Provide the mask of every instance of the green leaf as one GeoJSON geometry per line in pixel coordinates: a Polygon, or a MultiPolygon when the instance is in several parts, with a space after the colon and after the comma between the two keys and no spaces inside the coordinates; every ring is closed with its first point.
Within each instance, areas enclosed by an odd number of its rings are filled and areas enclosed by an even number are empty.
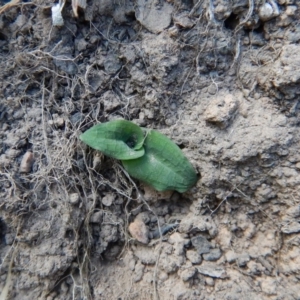
{"type": "Polygon", "coordinates": [[[144,140],[144,133],[140,127],[133,123],[129,121],[123,120],[115,120],[109,122],[96,125],[92,127],[83,133],[80,138],[84,143],[93,148],[102,152],[106,155],[120,160],[130,160],[138,158],[144,156],[144,150],[143,146],[144,140]]]}
{"type": "Polygon", "coordinates": [[[123,160],[122,162],[124,167],[131,176],[144,182],[150,185],[159,191],[170,190],[175,190],[181,193],[186,191],[194,185],[197,180],[197,176],[193,167],[177,145],[164,135],[154,130],[149,130],[144,143],[145,155],[139,158],[132,160],[123,160]]]}

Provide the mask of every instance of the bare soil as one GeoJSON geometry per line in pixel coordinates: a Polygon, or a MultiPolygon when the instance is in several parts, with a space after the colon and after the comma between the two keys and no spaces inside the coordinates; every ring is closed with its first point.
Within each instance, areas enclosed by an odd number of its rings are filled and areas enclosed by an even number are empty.
{"type": "Polygon", "coordinates": [[[210,299],[300,299],[300,129],[300,3],[295,0],[240,1],[226,0],[108,0],[88,1],[86,10],[79,9],[79,17],[75,18],[69,0],[63,10],[64,26],[52,27],[51,15],[52,1],[34,0],[15,4],[0,13],[0,300],[66,299],[210,299]],[[200,175],[196,186],[184,194],[169,192],[159,193],[126,175],[119,162],[104,156],[82,144],[78,138],[80,134],[95,124],[123,117],[141,126],[159,130],[179,145],[200,175]]]}

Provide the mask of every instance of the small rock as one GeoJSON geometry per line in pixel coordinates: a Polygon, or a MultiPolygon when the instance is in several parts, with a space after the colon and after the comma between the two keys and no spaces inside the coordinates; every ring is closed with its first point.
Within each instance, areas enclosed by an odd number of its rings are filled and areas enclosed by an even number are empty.
{"type": "Polygon", "coordinates": [[[114,194],[108,194],[104,196],[101,201],[103,205],[107,206],[107,207],[111,206],[115,198],[114,194]]]}
{"type": "Polygon", "coordinates": [[[212,248],[211,243],[203,236],[199,235],[194,237],[191,239],[192,244],[196,249],[198,253],[198,254],[202,255],[201,254],[209,253],[211,248],[212,248]]]}
{"type": "Polygon", "coordinates": [[[279,20],[277,24],[277,25],[285,27],[289,25],[293,22],[293,18],[285,13],[284,13],[280,15],[279,20]]]}
{"type": "Polygon", "coordinates": [[[235,100],[231,94],[226,94],[228,95],[221,95],[215,98],[209,105],[204,113],[206,121],[217,125],[223,128],[227,127],[229,124],[230,119],[234,116],[238,108],[239,104],[239,103],[236,99],[235,100]]]}
{"type": "Polygon", "coordinates": [[[300,205],[296,205],[294,206],[293,206],[286,210],[286,214],[290,216],[291,217],[295,218],[300,217],[300,205]]]}
{"type": "Polygon", "coordinates": [[[274,267],[272,265],[267,259],[262,257],[258,257],[257,259],[260,264],[267,269],[267,270],[271,275],[272,270],[273,272],[274,267]]]}
{"type": "Polygon", "coordinates": [[[214,279],[210,277],[206,277],[208,278],[205,278],[205,284],[209,286],[214,286],[214,279]]]}
{"type": "Polygon", "coordinates": [[[151,284],[153,281],[153,274],[152,274],[149,272],[145,273],[145,274],[143,278],[143,282],[146,283],[151,284]]]}
{"type": "Polygon", "coordinates": [[[135,221],[130,224],[128,228],[129,231],[132,237],[138,241],[144,244],[148,244],[149,242],[149,232],[148,228],[143,221],[139,219],[135,219],[135,221]]]}
{"type": "Polygon", "coordinates": [[[15,236],[13,234],[9,233],[5,235],[5,241],[6,245],[12,245],[15,239],[15,236]]]}
{"type": "Polygon", "coordinates": [[[80,40],[75,40],[75,45],[78,51],[80,52],[84,51],[87,47],[88,43],[83,39],[78,39],[80,40]]]}
{"type": "Polygon", "coordinates": [[[136,4],[136,19],[146,28],[153,33],[157,33],[160,32],[169,26],[171,22],[171,18],[173,10],[173,6],[165,1],[162,2],[161,6],[158,6],[151,4],[146,0],[138,0],[136,4]]]}
{"type": "Polygon", "coordinates": [[[193,250],[187,250],[186,252],[186,256],[189,261],[193,264],[200,264],[202,260],[201,256],[197,251],[193,250]]]}
{"type": "MultiPolygon", "coordinates": [[[[177,37],[179,33],[179,30],[177,26],[172,26],[172,27],[168,29],[168,34],[169,32],[170,37],[177,37]]],[[[172,110],[172,107],[171,108],[172,110]]]]}
{"type": "Polygon", "coordinates": [[[34,157],[32,152],[28,151],[24,154],[24,155],[21,162],[20,167],[20,172],[23,173],[28,173],[30,172],[34,161],[34,157]]]}
{"type": "Polygon", "coordinates": [[[253,262],[255,261],[250,261],[247,265],[248,271],[250,275],[258,276],[262,274],[265,270],[265,268],[259,263],[253,262]]]}
{"type": "Polygon", "coordinates": [[[300,232],[300,223],[298,222],[291,222],[285,225],[281,228],[281,232],[288,234],[296,233],[300,232]]]}
{"type": "Polygon", "coordinates": [[[258,13],[259,17],[262,21],[267,21],[279,15],[279,9],[276,2],[273,0],[269,0],[270,3],[267,2],[260,6],[258,13]]]}
{"type": "Polygon", "coordinates": [[[158,278],[163,282],[167,280],[169,276],[168,275],[167,273],[161,270],[160,270],[158,274],[158,278]]]}
{"type": "Polygon", "coordinates": [[[122,66],[122,65],[119,59],[116,55],[111,55],[111,54],[107,56],[104,62],[104,68],[106,72],[107,73],[111,75],[112,75],[118,72],[122,66]]]}
{"type": "Polygon", "coordinates": [[[13,118],[15,119],[19,119],[23,118],[24,114],[24,111],[22,110],[18,110],[13,114],[13,118]]]}
{"type": "Polygon", "coordinates": [[[297,10],[297,6],[295,5],[288,5],[286,8],[286,12],[285,10],[286,15],[290,16],[294,16],[296,14],[297,10]]]}
{"type": "Polygon", "coordinates": [[[98,211],[94,213],[93,213],[90,219],[90,223],[96,223],[100,224],[101,223],[103,219],[103,215],[102,211],[98,211]]]}
{"type": "Polygon", "coordinates": [[[101,167],[101,163],[103,158],[103,154],[100,152],[95,152],[93,158],[93,169],[96,169],[101,167]]]}
{"type": "Polygon", "coordinates": [[[153,119],[154,117],[154,111],[149,109],[145,109],[144,112],[145,112],[145,116],[149,119],[153,119]]]}
{"type": "Polygon", "coordinates": [[[215,95],[218,91],[218,89],[216,85],[215,84],[211,84],[208,88],[208,90],[207,90],[210,95],[215,95]]]}
{"type": "MultiPolygon", "coordinates": [[[[159,261],[159,267],[167,273],[170,274],[175,272],[185,263],[185,259],[183,255],[172,255],[171,253],[167,253],[164,249],[160,256],[159,261]]],[[[167,251],[169,250],[167,249],[166,249],[167,251]]]]}
{"type": "Polygon", "coordinates": [[[195,274],[197,270],[196,268],[192,267],[188,269],[187,269],[182,272],[180,276],[183,281],[186,282],[192,278],[195,274]]]}
{"type": "Polygon", "coordinates": [[[237,257],[237,255],[234,251],[230,250],[227,252],[226,251],[225,257],[227,261],[227,262],[232,263],[236,261],[237,257]]]}
{"type": "Polygon", "coordinates": [[[244,254],[239,254],[237,258],[237,263],[239,267],[245,267],[250,260],[250,257],[248,253],[242,253],[244,254]]]}
{"type": "Polygon", "coordinates": [[[60,290],[65,294],[66,294],[69,288],[69,287],[66,282],[63,282],[60,286],[60,290]]]}
{"type": "Polygon", "coordinates": [[[9,148],[11,149],[8,149],[5,153],[6,157],[13,159],[16,159],[19,155],[21,152],[21,150],[13,149],[9,148]]]}
{"type": "Polygon", "coordinates": [[[49,120],[48,123],[49,125],[53,125],[59,128],[63,127],[65,123],[64,119],[61,117],[60,117],[56,114],[53,115],[53,120],[49,120]]]}
{"type": "Polygon", "coordinates": [[[74,205],[75,205],[79,202],[80,196],[79,198],[79,194],[75,193],[73,193],[69,195],[69,202],[74,205]]]}
{"type": "Polygon", "coordinates": [[[199,273],[210,277],[217,278],[224,278],[227,276],[226,271],[225,269],[219,266],[217,266],[213,263],[214,264],[208,263],[204,264],[206,265],[202,264],[201,266],[197,267],[197,269],[199,273]]]}
{"type": "Polygon", "coordinates": [[[148,212],[143,212],[139,213],[136,217],[136,219],[142,220],[145,224],[148,224],[150,221],[150,217],[148,212]]]}
{"type": "Polygon", "coordinates": [[[230,4],[229,6],[226,2],[224,3],[219,3],[215,6],[214,13],[215,16],[217,20],[224,20],[228,18],[231,14],[232,12],[232,8],[230,4]]]}
{"type": "Polygon", "coordinates": [[[222,254],[220,249],[218,248],[214,249],[213,248],[210,252],[203,255],[203,259],[209,261],[214,261],[218,260],[221,256],[222,254]]]}
{"type": "Polygon", "coordinates": [[[194,24],[188,16],[188,14],[184,13],[182,14],[176,15],[173,17],[174,23],[175,24],[183,28],[190,28],[194,26],[194,24]]]}
{"type": "Polygon", "coordinates": [[[174,253],[177,255],[181,255],[183,254],[185,245],[186,245],[190,242],[189,241],[188,239],[184,239],[180,233],[176,232],[169,237],[169,243],[173,245],[174,249],[174,253]]]}
{"type": "MultiPolygon", "coordinates": [[[[218,237],[217,235],[216,241],[220,246],[222,249],[226,249],[230,248],[232,238],[232,234],[227,227],[223,226],[225,227],[221,227],[219,230],[218,237]]],[[[230,209],[229,207],[228,209],[230,209]]]]}
{"type": "Polygon", "coordinates": [[[168,199],[172,196],[173,192],[174,191],[157,191],[152,188],[152,187],[145,185],[144,186],[144,196],[145,200],[150,201],[163,200],[168,199]]]}
{"type": "Polygon", "coordinates": [[[180,223],[179,232],[195,232],[193,233],[208,231],[208,232],[211,237],[215,237],[218,233],[218,229],[213,219],[209,216],[202,216],[194,215],[194,213],[189,213],[182,219],[180,223]]]}

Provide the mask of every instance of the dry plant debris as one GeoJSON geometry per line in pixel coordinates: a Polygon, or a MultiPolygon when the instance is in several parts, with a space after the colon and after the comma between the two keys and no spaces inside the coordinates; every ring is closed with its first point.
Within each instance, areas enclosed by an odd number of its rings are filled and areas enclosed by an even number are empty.
{"type": "Polygon", "coordinates": [[[15,6],[19,4],[21,0],[11,0],[11,1],[0,7],[0,14],[15,6]]]}

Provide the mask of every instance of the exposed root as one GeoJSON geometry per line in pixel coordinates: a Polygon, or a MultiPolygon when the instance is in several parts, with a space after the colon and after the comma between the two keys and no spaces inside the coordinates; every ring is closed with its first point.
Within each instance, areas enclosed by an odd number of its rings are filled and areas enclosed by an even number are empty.
{"type": "Polygon", "coordinates": [[[7,3],[1,7],[0,8],[0,14],[15,6],[17,6],[20,2],[20,0],[11,0],[11,1],[7,3]]]}

